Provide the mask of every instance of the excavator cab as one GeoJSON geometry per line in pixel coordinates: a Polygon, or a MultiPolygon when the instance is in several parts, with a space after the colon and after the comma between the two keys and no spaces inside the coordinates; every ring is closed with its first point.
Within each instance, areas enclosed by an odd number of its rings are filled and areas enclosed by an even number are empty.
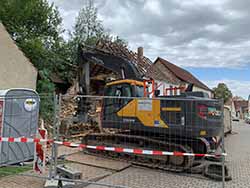
{"type": "Polygon", "coordinates": [[[127,97],[144,97],[144,87],[143,82],[138,81],[134,80],[124,79],[126,80],[120,80],[111,82],[107,84],[104,90],[104,96],[122,97],[126,98],[127,97]]]}
{"type": "Polygon", "coordinates": [[[136,80],[124,79],[125,80],[120,80],[111,82],[106,84],[104,91],[103,109],[104,109],[105,116],[104,118],[109,116],[109,118],[111,114],[114,114],[121,109],[127,104],[135,97],[143,97],[144,95],[144,91],[143,82],[137,81],[136,80]]]}

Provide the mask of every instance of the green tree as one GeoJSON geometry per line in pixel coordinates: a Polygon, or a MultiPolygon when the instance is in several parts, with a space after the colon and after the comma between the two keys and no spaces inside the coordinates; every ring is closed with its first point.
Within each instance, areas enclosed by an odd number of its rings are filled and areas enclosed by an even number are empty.
{"type": "Polygon", "coordinates": [[[75,22],[74,28],[73,32],[70,32],[70,38],[68,44],[69,48],[71,52],[71,60],[73,63],[77,63],[77,59],[78,51],[79,44],[90,46],[94,46],[99,39],[106,37],[106,36],[102,22],[98,17],[98,11],[94,4],[92,0],[86,0],[84,5],[79,12],[75,22]]]}
{"type": "Polygon", "coordinates": [[[75,23],[73,35],[73,39],[77,44],[81,43],[87,45],[94,45],[97,41],[105,36],[104,28],[102,24],[102,21],[98,19],[98,11],[94,4],[92,0],[87,0],[86,4],[85,5],[80,11],[76,19],[76,23],[75,23]]]}
{"type": "Polygon", "coordinates": [[[4,0],[0,0],[0,18],[3,23],[9,32],[13,37],[13,39],[17,42],[35,38],[46,39],[49,43],[54,42],[58,39],[61,27],[60,26],[62,19],[60,18],[58,10],[53,5],[49,5],[46,0],[10,0],[6,1],[4,0]]]}
{"type": "Polygon", "coordinates": [[[225,83],[219,83],[217,87],[215,88],[213,88],[214,94],[215,94],[215,98],[219,99],[223,99],[225,104],[225,102],[227,102],[231,97],[232,99],[232,93],[229,89],[225,83]]]}
{"type": "Polygon", "coordinates": [[[93,0],[86,0],[84,5],[80,11],[79,12],[74,26],[74,30],[70,35],[69,45],[71,50],[71,61],[76,63],[77,61],[77,53],[79,44],[81,44],[87,46],[94,46],[97,42],[99,40],[111,41],[123,46],[127,47],[128,43],[123,39],[117,36],[112,36],[108,31],[108,29],[105,29],[103,25],[101,20],[98,17],[98,10],[95,6],[93,2],[93,0]]]}
{"type": "Polygon", "coordinates": [[[111,38],[111,41],[119,45],[126,47],[128,47],[128,42],[127,41],[123,39],[118,36],[114,36],[116,37],[111,38]]]}
{"type": "MultiPolygon", "coordinates": [[[[61,36],[62,32],[61,24],[62,20],[57,9],[53,4],[49,4],[46,0],[0,0],[0,20],[5,26],[7,30],[20,48],[31,61],[39,71],[40,79],[37,85],[37,89],[39,93],[46,93],[50,94],[54,92],[54,85],[50,81],[50,76],[53,72],[58,73],[67,78],[68,74],[59,73],[68,69],[69,60],[67,56],[69,51],[64,40],[61,36]]],[[[46,107],[53,105],[47,100],[43,98],[41,106],[46,108],[41,108],[41,114],[49,113],[51,108],[46,107]]]]}

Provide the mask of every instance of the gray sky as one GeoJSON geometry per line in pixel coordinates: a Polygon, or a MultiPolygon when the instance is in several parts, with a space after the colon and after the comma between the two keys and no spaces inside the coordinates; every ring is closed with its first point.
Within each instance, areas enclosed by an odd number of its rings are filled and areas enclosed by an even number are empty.
{"type": "MultiPolygon", "coordinates": [[[[250,1],[246,0],[94,0],[99,12],[99,17],[103,22],[104,28],[109,29],[112,34],[120,36],[128,41],[131,49],[135,50],[139,46],[143,46],[145,55],[153,61],[159,56],[187,69],[192,72],[211,87],[215,86],[219,81],[226,82],[235,94],[247,97],[250,92],[250,24],[250,1]],[[214,73],[215,68],[217,74],[214,73]]],[[[64,20],[63,23],[66,29],[71,30],[78,12],[85,2],[85,0],[49,0],[54,2],[59,9],[64,20]]]]}

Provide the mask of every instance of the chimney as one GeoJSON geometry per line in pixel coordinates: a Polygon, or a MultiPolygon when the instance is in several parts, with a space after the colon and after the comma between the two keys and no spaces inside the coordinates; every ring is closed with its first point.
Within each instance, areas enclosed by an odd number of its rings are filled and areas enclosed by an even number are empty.
{"type": "Polygon", "coordinates": [[[137,60],[138,62],[136,63],[141,64],[142,63],[143,57],[143,47],[138,47],[137,54],[137,60]]]}

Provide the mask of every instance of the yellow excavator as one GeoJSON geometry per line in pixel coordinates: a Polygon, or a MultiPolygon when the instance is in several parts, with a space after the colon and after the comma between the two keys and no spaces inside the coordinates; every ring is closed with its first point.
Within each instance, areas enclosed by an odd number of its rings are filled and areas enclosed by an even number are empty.
{"type": "MultiPolygon", "coordinates": [[[[130,62],[122,58],[109,54],[94,51],[81,51],[79,58],[79,70],[80,96],[78,100],[78,109],[77,113],[79,121],[90,122],[89,110],[92,103],[91,98],[87,97],[91,91],[91,78],[99,74],[113,74],[117,76],[116,80],[104,83],[103,93],[100,117],[100,132],[87,134],[82,141],[86,144],[95,145],[101,145],[120,148],[136,148],[150,150],[158,150],[183,153],[195,153],[204,154],[216,152],[220,145],[220,137],[223,132],[223,104],[219,100],[208,98],[203,92],[192,92],[192,84],[178,96],[160,96],[158,90],[148,91],[150,87],[150,81],[143,80],[137,68],[130,62]]],[[[219,178],[221,178],[221,170],[214,175],[210,175],[211,170],[206,170],[203,162],[196,161],[204,161],[203,158],[186,155],[174,156],[160,156],[124,153],[109,151],[102,151],[101,155],[123,160],[128,160],[135,164],[157,168],[176,172],[191,171],[195,169],[200,169],[200,173],[207,171],[209,176],[219,178]]],[[[101,153],[90,149],[88,152],[99,154],[101,153]]],[[[230,178],[226,167],[226,177],[230,178]]],[[[218,166],[213,162],[214,167],[218,170],[218,166]]],[[[151,84],[155,85],[152,79],[151,84]]]]}

